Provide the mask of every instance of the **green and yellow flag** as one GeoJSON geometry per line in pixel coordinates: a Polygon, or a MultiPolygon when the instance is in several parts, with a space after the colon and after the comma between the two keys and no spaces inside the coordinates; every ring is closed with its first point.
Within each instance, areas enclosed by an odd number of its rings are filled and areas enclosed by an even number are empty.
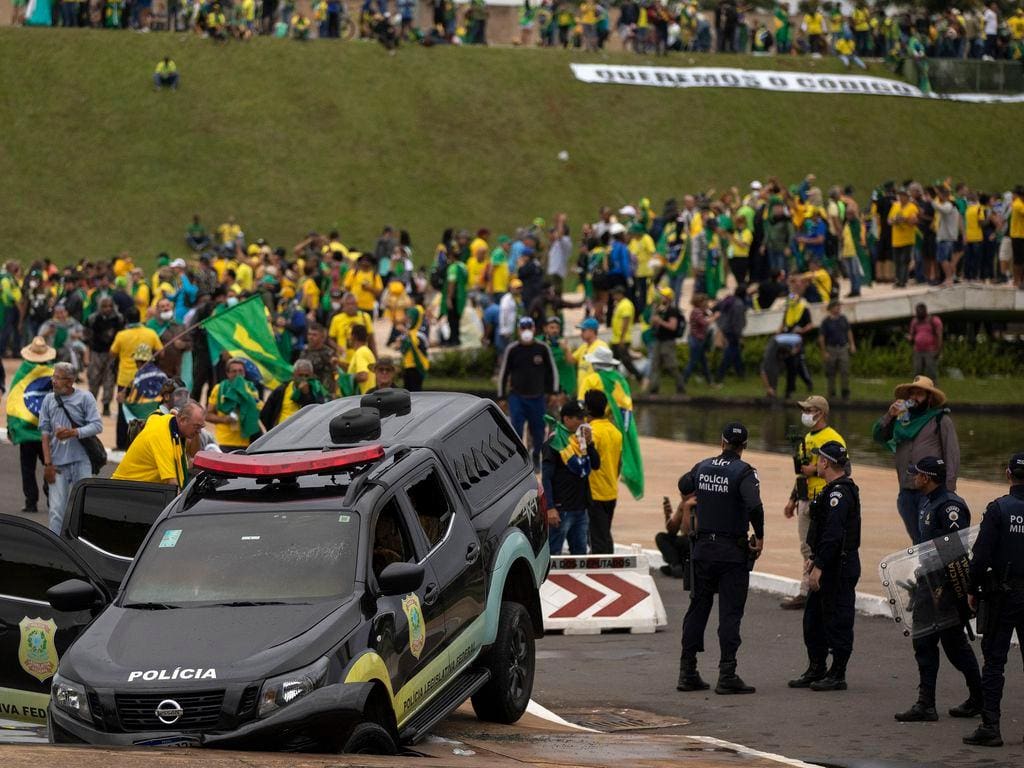
{"type": "Polygon", "coordinates": [[[230,356],[249,359],[260,372],[265,386],[273,388],[290,379],[292,374],[292,366],[281,357],[262,299],[257,295],[243,301],[238,304],[203,321],[202,325],[208,334],[212,362],[216,363],[221,350],[226,351],[230,356]]]}
{"type": "Polygon", "coordinates": [[[633,497],[638,500],[642,498],[644,493],[644,472],[637,431],[631,412],[623,410],[614,394],[617,386],[631,397],[628,382],[617,370],[595,369],[595,372],[599,375],[607,398],[612,421],[622,434],[623,440],[621,464],[621,478],[633,497]]]}
{"type": "Polygon", "coordinates": [[[17,444],[41,440],[41,435],[38,429],[38,420],[41,404],[46,395],[52,391],[53,366],[49,364],[24,361],[15,374],[8,394],[6,407],[8,436],[12,443],[17,444]]]}

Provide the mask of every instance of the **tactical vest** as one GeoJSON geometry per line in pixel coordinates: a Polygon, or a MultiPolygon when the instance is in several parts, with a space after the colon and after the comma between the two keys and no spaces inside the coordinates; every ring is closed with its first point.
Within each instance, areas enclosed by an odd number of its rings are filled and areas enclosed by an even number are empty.
{"type": "Polygon", "coordinates": [[[996,501],[1002,514],[1003,523],[1000,528],[992,564],[993,571],[1000,577],[1007,577],[1014,580],[1024,580],[1024,499],[1007,493],[996,501]]]}
{"type": "Polygon", "coordinates": [[[698,515],[699,534],[714,533],[738,538],[746,536],[749,523],[748,511],[743,506],[739,488],[743,478],[754,470],[748,464],[734,454],[724,453],[717,457],[706,459],[697,465],[694,474],[698,515]]]}
{"type": "MultiPolygon", "coordinates": [[[[939,524],[939,513],[945,505],[955,502],[959,504],[964,511],[968,509],[966,501],[961,497],[946,488],[933,500],[925,496],[920,512],[919,523],[919,531],[922,541],[928,541],[947,532],[947,529],[939,524]]],[[[969,513],[964,515],[963,519],[955,522],[959,522],[962,529],[970,526],[969,513]]]]}
{"type": "Polygon", "coordinates": [[[826,522],[829,508],[829,495],[832,490],[840,486],[844,492],[852,498],[853,504],[844,526],[844,533],[842,547],[842,555],[845,559],[848,554],[855,553],[859,550],[861,534],[861,514],[859,492],[854,482],[849,477],[843,477],[827,484],[812,502],[809,510],[810,524],[808,529],[807,542],[811,549],[815,550],[826,522]]]}

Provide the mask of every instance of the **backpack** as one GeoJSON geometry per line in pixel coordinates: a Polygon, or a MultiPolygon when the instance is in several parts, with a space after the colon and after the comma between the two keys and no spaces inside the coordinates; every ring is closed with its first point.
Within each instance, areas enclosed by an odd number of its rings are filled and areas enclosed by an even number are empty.
{"type": "Polygon", "coordinates": [[[678,312],[678,320],[674,336],[677,339],[681,339],[685,336],[687,324],[685,318],[681,312],[678,312]]]}

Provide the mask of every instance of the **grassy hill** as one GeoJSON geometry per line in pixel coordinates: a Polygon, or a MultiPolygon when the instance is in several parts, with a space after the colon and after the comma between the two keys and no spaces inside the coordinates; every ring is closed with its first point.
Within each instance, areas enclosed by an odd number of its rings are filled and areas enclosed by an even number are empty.
{"type": "MultiPolygon", "coordinates": [[[[234,213],[250,236],[291,244],[310,229],[339,228],[348,242],[366,246],[385,222],[408,227],[421,257],[429,252],[444,226],[488,226],[497,231],[564,209],[575,227],[605,202],[616,204],[649,195],[658,208],[665,197],[712,186],[721,189],[773,174],[793,181],[814,170],[821,183],[852,182],[864,197],[871,186],[886,178],[956,176],[980,187],[1005,188],[1020,181],[1006,141],[1020,117],[1021,106],[936,103],[903,98],[780,94],[740,90],[685,90],[581,84],[570,75],[569,61],[645,62],[624,53],[598,57],[558,50],[404,48],[391,58],[377,45],[264,40],[222,46],[190,35],[0,29],[0,255],[25,259],[47,255],[61,261],[109,256],[123,248],[142,256],[182,250],[182,235],[192,213],[200,212],[209,226],[234,213]],[[177,93],[155,93],[150,78],[154,64],[165,52],[177,59],[183,84],[177,93]],[[556,159],[562,149],[571,153],[568,163],[556,159]]],[[[839,71],[839,62],[722,56],[677,56],[646,63],[779,67],[839,71]]]]}

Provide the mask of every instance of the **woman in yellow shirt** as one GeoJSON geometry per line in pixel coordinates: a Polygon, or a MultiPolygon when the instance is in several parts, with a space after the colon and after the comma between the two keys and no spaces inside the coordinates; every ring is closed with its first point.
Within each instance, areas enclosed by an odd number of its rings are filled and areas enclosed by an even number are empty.
{"type": "Polygon", "coordinates": [[[904,188],[900,188],[897,193],[898,199],[891,207],[888,216],[888,222],[892,229],[892,247],[896,276],[895,287],[900,288],[905,287],[907,283],[910,262],[916,238],[917,228],[918,207],[910,200],[909,192],[904,188]]]}

